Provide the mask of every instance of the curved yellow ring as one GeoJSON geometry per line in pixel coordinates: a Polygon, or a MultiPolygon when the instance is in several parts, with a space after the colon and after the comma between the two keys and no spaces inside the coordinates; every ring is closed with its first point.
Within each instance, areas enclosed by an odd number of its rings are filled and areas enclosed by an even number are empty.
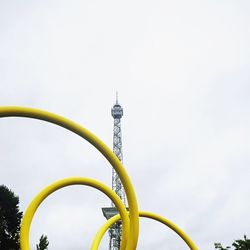
{"type": "MultiPolygon", "coordinates": [[[[145,217],[150,218],[154,220],[158,221],[164,224],[170,228],[174,231],[184,240],[191,250],[198,250],[197,246],[194,243],[179,227],[172,222],[165,218],[159,215],[149,212],[143,211],[139,211],[139,216],[141,217],[145,217]]],[[[106,222],[99,230],[96,235],[92,243],[92,246],[99,246],[100,243],[105,233],[113,224],[119,220],[120,220],[120,215],[118,214],[115,216],[114,216],[107,221],[106,222]]]]}
{"type": "Polygon", "coordinates": [[[122,164],[109,147],[108,147],[97,137],[89,131],[83,127],[76,123],[68,119],[58,115],[45,111],[37,109],[24,107],[11,106],[7,107],[0,107],[0,117],[25,117],[43,120],[52,123],[56,124],[69,130],[77,134],[89,142],[101,152],[114,168],[120,178],[125,190],[128,202],[129,209],[130,213],[130,235],[127,248],[129,250],[135,250],[137,245],[139,229],[139,217],[138,206],[135,193],[130,179],[125,169],[122,164]]]}
{"type": "MultiPolygon", "coordinates": [[[[55,182],[48,186],[39,193],[33,200],[28,207],[24,215],[21,226],[20,237],[20,244],[21,250],[30,250],[29,243],[29,238],[30,226],[34,215],[37,209],[44,199],[57,190],[67,186],[74,185],[85,185],[93,187],[99,190],[107,195],[114,203],[121,215],[123,224],[123,232],[121,245],[121,249],[125,250],[127,242],[129,235],[129,223],[130,225],[128,214],[126,209],[124,205],[119,197],[114,191],[104,184],[96,180],[88,178],[82,177],[72,177],[64,179],[55,182]]],[[[92,245],[90,250],[98,250],[98,245],[92,245]]]]}

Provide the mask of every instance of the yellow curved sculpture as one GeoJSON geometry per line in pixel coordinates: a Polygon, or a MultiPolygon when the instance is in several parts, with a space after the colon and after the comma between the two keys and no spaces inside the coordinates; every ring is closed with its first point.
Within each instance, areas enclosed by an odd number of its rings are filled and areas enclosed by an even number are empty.
{"type": "MultiPolygon", "coordinates": [[[[159,215],[149,212],[143,211],[139,211],[139,216],[142,217],[150,218],[157,221],[162,223],[166,225],[166,226],[170,228],[174,231],[184,240],[191,250],[198,250],[198,249],[194,243],[188,236],[185,232],[180,229],[179,227],[169,220],[159,215]]],[[[105,222],[105,223],[98,231],[92,243],[92,247],[98,247],[104,235],[109,228],[115,223],[121,219],[121,215],[117,214],[105,222]]]]}
{"type": "Polygon", "coordinates": [[[46,121],[52,123],[56,124],[69,130],[77,134],[92,144],[96,148],[100,151],[113,167],[117,173],[124,187],[124,188],[128,202],[128,205],[130,213],[130,239],[127,246],[129,250],[133,250],[137,248],[136,247],[138,239],[139,227],[139,219],[138,206],[133,186],[127,173],[121,162],[119,160],[109,147],[108,147],[97,137],[89,131],[83,127],[76,123],[68,119],[50,112],[32,108],[13,106],[9,106],[5,107],[0,107],[0,117],[25,117],[37,119],[46,121]]]}
{"type": "Polygon", "coordinates": [[[65,128],[75,133],[91,143],[94,147],[100,151],[113,167],[117,173],[124,187],[128,202],[129,216],[125,207],[119,197],[108,187],[100,182],[92,179],[80,177],[74,177],[63,179],[52,184],[43,190],[36,196],[27,209],[24,215],[21,227],[20,238],[20,244],[21,250],[30,250],[29,245],[29,235],[30,227],[34,214],[41,203],[45,198],[53,192],[63,187],[71,185],[87,185],[98,189],[111,198],[118,209],[120,213],[107,221],[98,231],[91,245],[91,250],[97,250],[103,236],[110,226],[111,226],[121,218],[122,222],[123,230],[121,248],[123,250],[135,250],[137,245],[139,230],[139,217],[146,217],[161,222],[173,230],[184,240],[191,250],[198,250],[198,249],[190,238],[178,227],[174,223],[159,215],[154,214],[150,212],[141,211],[139,212],[135,193],[129,177],[125,169],[122,164],[113,152],[97,137],[85,128],[70,120],[61,116],[42,110],[24,107],[11,106],[9,107],[0,107],[0,117],[24,117],[37,119],[49,122],[65,128]]]}
{"type": "MultiPolygon", "coordinates": [[[[80,177],[72,177],[57,181],[43,189],[33,200],[30,204],[25,213],[22,221],[20,235],[20,246],[22,250],[30,250],[29,243],[29,236],[30,226],[34,215],[37,209],[44,199],[57,190],[67,186],[74,185],[86,185],[97,189],[104,193],[113,201],[121,215],[123,228],[123,238],[121,244],[121,249],[124,250],[126,249],[126,246],[129,235],[129,219],[127,211],[124,205],[117,194],[111,189],[107,186],[99,181],[88,178],[80,177]]],[[[93,244],[90,250],[97,250],[99,247],[93,244]]]]}

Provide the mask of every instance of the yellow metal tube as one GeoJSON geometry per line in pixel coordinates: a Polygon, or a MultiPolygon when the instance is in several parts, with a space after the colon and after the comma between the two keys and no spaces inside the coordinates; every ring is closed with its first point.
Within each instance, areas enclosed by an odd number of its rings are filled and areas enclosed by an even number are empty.
{"type": "MultiPolygon", "coordinates": [[[[80,177],[72,177],[64,179],[55,182],[48,186],[39,193],[33,200],[28,207],[24,215],[21,226],[20,237],[20,246],[21,250],[30,250],[29,242],[29,238],[30,226],[34,215],[37,209],[44,199],[57,190],[67,186],[74,185],[85,185],[96,188],[107,195],[114,203],[121,215],[122,221],[123,237],[122,235],[121,249],[125,250],[128,240],[130,227],[129,226],[130,223],[127,211],[124,205],[117,194],[114,191],[104,184],[96,180],[88,178],[80,177]]],[[[99,245],[94,244],[91,246],[91,250],[97,250],[99,245]]]]}
{"type": "MultiPolygon", "coordinates": [[[[176,225],[172,222],[165,218],[159,215],[149,212],[143,211],[139,211],[139,216],[142,217],[150,218],[157,221],[162,223],[166,225],[166,226],[170,228],[174,231],[184,240],[191,250],[198,250],[197,246],[194,243],[184,231],[183,231],[176,225]]],[[[100,243],[106,231],[115,223],[120,220],[120,217],[119,213],[108,220],[98,231],[92,243],[92,246],[99,246],[100,243]]]]}
{"type": "Polygon", "coordinates": [[[122,164],[113,152],[97,137],[89,131],[83,127],[76,123],[68,119],[50,112],[45,111],[37,109],[24,107],[14,106],[10,106],[6,107],[0,107],[0,117],[25,117],[37,119],[46,121],[52,123],[56,124],[69,130],[77,134],[88,141],[101,152],[114,168],[122,182],[127,197],[130,214],[130,235],[127,248],[129,250],[135,250],[137,245],[139,229],[139,221],[138,206],[137,202],[136,197],[132,183],[125,169],[122,164]]]}

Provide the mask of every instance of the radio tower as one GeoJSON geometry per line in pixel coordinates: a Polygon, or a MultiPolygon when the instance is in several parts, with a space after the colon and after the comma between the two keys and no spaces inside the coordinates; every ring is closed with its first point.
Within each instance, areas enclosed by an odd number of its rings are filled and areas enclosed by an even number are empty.
{"type": "MultiPolygon", "coordinates": [[[[114,119],[113,138],[113,151],[120,161],[123,162],[122,146],[121,125],[121,119],[123,115],[123,110],[121,106],[118,102],[118,95],[116,92],[116,102],[113,106],[111,110],[111,114],[114,119]]],[[[116,222],[109,230],[109,250],[119,250],[120,248],[121,236],[122,233],[121,222],[116,222]]],[[[112,190],[118,195],[125,205],[126,207],[126,199],[124,189],[122,185],[121,180],[113,168],[112,170],[112,190]]],[[[106,219],[108,219],[112,217],[118,213],[113,203],[111,203],[111,207],[108,207],[102,208],[103,214],[104,215],[106,219]]]]}

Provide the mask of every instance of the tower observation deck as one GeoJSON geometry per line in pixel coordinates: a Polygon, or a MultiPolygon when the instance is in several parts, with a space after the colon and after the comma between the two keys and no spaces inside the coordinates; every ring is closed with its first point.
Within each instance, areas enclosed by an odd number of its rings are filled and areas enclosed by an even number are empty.
{"type": "MultiPolygon", "coordinates": [[[[123,109],[119,103],[118,102],[118,96],[116,92],[116,102],[113,106],[111,110],[111,114],[114,119],[113,138],[113,151],[120,161],[123,162],[122,145],[121,123],[121,119],[123,115],[123,109]]],[[[122,227],[121,226],[121,222],[116,222],[109,230],[109,250],[119,250],[120,248],[121,236],[122,227]]],[[[114,169],[112,169],[112,190],[118,195],[125,205],[126,207],[126,201],[125,192],[120,179],[114,169]]],[[[104,215],[106,219],[108,219],[112,217],[118,213],[113,203],[112,202],[110,207],[108,207],[102,208],[103,214],[104,215]]]]}

